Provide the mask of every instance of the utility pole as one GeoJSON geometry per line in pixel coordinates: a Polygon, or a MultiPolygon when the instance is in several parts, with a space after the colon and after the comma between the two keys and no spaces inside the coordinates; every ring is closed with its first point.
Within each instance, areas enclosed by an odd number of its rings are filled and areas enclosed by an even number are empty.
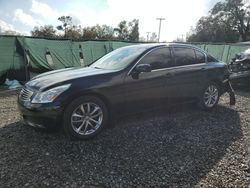
{"type": "Polygon", "coordinates": [[[161,24],[162,20],[165,20],[165,18],[157,18],[155,19],[159,20],[159,27],[158,38],[158,42],[160,42],[160,36],[161,28],[161,24]]]}
{"type": "Polygon", "coordinates": [[[149,36],[151,32],[147,32],[147,42],[149,40],[149,36]]]}

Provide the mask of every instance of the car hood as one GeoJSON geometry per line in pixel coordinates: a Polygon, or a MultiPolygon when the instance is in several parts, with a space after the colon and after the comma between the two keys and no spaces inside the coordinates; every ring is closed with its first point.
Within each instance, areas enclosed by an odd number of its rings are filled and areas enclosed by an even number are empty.
{"type": "Polygon", "coordinates": [[[27,87],[37,90],[43,90],[54,85],[59,85],[62,83],[68,83],[72,80],[85,77],[97,75],[111,73],[115,71],[113,70],[108,70],[100,69],[89,67],[85,67],[83,68],[71,68],[63,69],[52,71],[50,71],[46,73],[41,74],[35,77],[26,84],[27,87]]]}

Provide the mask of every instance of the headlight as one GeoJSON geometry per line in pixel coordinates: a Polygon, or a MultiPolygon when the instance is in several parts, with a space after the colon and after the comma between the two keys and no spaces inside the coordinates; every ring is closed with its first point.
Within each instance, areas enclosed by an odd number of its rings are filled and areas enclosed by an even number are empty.
{"type": "Polygon", "coordinates": [[[54,101],[59,95],[68,89],[71,85],[72,84],[66,84],[68,85],[64,85],[53,88],[44,92],[40,92],[35,95],[31,102],[34,103],[50,103],[54,101]]]}

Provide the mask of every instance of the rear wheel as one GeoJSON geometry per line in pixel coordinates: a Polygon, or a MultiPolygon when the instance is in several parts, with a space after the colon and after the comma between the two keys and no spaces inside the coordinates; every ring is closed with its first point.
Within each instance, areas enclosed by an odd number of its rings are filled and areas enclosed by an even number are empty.
{"type": "Polygon", "coordinates": [[[220,91],[219,87],[216,83],[212,82],[210,82],[205,88],[202,93],[200,97],[200,104],[201,108],[205,109],[206,110],[210,110],[214,108],[218,103],[220,95],[220,91]]]}
{"type": "Polygon", "coordinates": [[[107,114],[107,109],[105,105],[99,98],[91,96],[86,96],[75,100],[69,105],[65,111],[64,115],[63,128],[67,135],[74,139],[89,139],[94,137],[95,136],[103,129],[107,122],[108,112],[107,114]]]}

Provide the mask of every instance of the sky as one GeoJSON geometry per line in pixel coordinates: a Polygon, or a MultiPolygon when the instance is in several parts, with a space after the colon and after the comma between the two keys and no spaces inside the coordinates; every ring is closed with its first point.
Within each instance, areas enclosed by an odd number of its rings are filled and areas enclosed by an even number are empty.
{"type": "Polygon", "coordinates": [[[186,33],[190,31],[191,26],[194,26],[201,16],[205,16],[208,12],[218,0],[154,0],[152,1],[142,0],[65,0],[0,0],[0,26],[2,31],[9,30],[13,30],[25,35],[30,35],[30,31],[36,26],[52,25],[55,26],[61,25],[57,18],[63,15],[67,16],[68,15],[73,18],[73,23],[82,27],[106,24],[115,28],[121,20],[131,21],[134,19],[139,19],[139,29],[140,37],[147,38],[147,32],[156,32],[158,35],[159,25],[159,21],[155,18],[166,18],[162,23],[160,41],[172,41],[183,36],[185,38],[186,33]]]}

